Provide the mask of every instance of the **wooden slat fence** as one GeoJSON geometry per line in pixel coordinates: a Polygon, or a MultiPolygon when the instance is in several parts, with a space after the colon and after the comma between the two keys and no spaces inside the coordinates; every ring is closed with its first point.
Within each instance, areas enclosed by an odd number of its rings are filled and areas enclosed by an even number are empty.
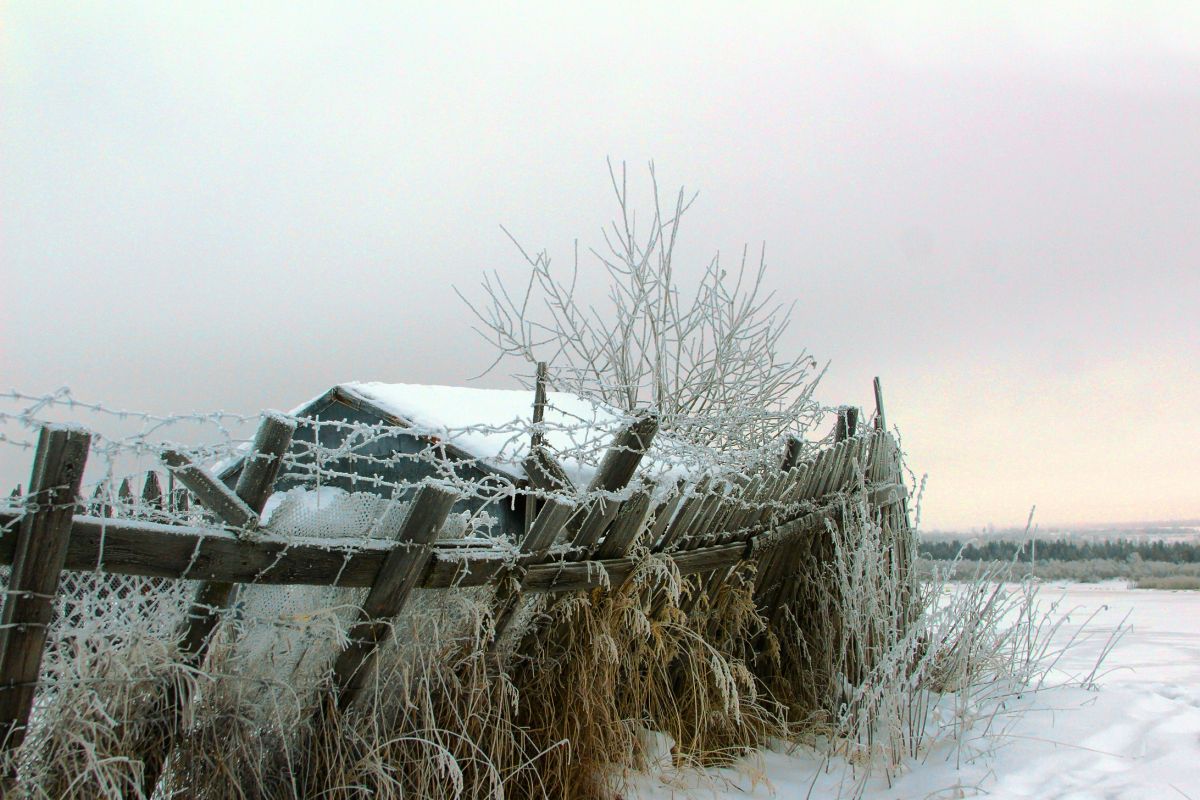
{"type": "MultiPolygon", "coordinates": [[[[346,708],[360,691],[377,648],[413,590],[496,585],[495,614],[497,633],[503,633],[522,594],[561,593],[618,585],[636,568],[638,547],[670,559],[681,575],[698,577],[690,603],[715,594],[741,563],[755,561],[755,599],[766,617],[788,601],[798,564],[850,494],[862,498],[884,524],[898,534],[908,530],[907,507],[896,442],[883,426],[882,393],[877,389],[876,427],[860,432],[857,410],[841,410],[832,443],[806,459],[801,441],[788,442],[783,463],[737,476],[708,476],[659,491],[650,484],[629,485],[658,425],[653,416],[637,420],[617,435],[581,504],[573,490],[563,493],[561,470],[539,443],[532,453],[529,474],[541,500],[523,541],[508,550],[436,539],[457,494],[431,483],[423,486],[390,536],[349,542],[284,538],[258,528],[258,520],[295,427],[294,421],[270,414],[264,420],[238,485],[231,490],[181,453],[164,452],[168,483],[152,472],[144,486],[141,519],[121,513],[134,503],[134,489],[126,480],[117,493],[80,500],[78,485],[88,446],[86,433],[45,428],[28,493],[0,507],[0,564],[13,566],[0,640],[0,747],[16,747],[28,724],[52,596],[62,569],[202,582],[190,615],[178,634],[194,667],[203,664],[208,640],[238,584],[282,584],[370,588],[368,598],[335,665],[330,707],[346,708]],[[192,507],[191,519],[218,519],[223,523],[186,525],[156,520],[153,508],[179,515],[192,507]]],[[[148,794],[167,756],[148,770],[148,794]]]]}

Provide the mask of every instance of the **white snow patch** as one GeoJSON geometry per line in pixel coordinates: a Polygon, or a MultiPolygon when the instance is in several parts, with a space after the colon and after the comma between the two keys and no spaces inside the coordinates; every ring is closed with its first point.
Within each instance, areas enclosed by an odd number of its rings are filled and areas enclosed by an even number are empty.
{"type": "MultiPolygon", "coordinates": [[[[1058,660],[1049,684],[1087,677],[1111,632],[1129,612],[1128,629],[1107,659],[1099,690],[1063,687],[1027,693],[1011,701],[991,723],[990,737],[979,724],[959,754],[945,743],[937,746],[887,784],[881,776],[870,779],[862,796],[867,800],[905,800],[977,797],[1050,800],[1143,800],[1147,798],[1200,798],[1200,624],[1200,593],[1135,590],[1111,583],[1044,587],[1045,599],[1063,598],[1060,608],[1069,620],[1058,632],[1058,642],[1065,645],[1095,610],[1080,639],[1058,660]]],[[[824,762],[812,748],[780,746],[755,752],[735,768],[698,771],[667,767],[633,775],[626,798],[714,798],[831,798],[854,795],[844,761],[824,762]]]]}

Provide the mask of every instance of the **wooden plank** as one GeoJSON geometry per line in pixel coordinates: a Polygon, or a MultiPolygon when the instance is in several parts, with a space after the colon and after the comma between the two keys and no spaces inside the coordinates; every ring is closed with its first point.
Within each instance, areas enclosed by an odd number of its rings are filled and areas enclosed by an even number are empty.
{"type": "Polygon", "coordinates": [[[846,407],[840,407],[837,411],[837,415],[835,427],[835,443],[839,443],[845,441],[849,438],[848,425],[848,421],[846,413],[846,407]]]}
{"type": "MultiPolygon", "coordinates": [[[[784,540],[778,533],[789,526],[778,526],[765,537],[760,537],[752,551],[761,551],[757,556],[758,564],[754,582],[754,596],[760,608],[765,608],[775,593],[774,588],[780,573],[791,560],[787,545],[781,544],[784,540]],[[761,541],[773,542],[769,548],[762,550],[761,541]]],[[[788,502],[795,501],[803,502],[811,497],[819,480],[827,458],[827,451],[823,451],[812,461],[797,470],[799,477],[793,481],[793,473],[788,473],[788,481],[784,486],[784,497],[788,502]]],[[[760,517],[761,522],[773,517],[774,512],[767,512],[760,517]]]]}
{"type": "Polygon", "coordinates": [[[854,483],[855,465],[859,459],[858,451],[860,443],[859,438],[851,438],[844,443],[845,449],[844,456],[840,464],[838,473],[833,484],[833,491],[840,493],[848,492],[853,489],[854,483]]]}
{"type": "Polygon", "coordinates": [[[845,455],[845,442],[831,448],[828,457],[824,474],[814,490],[814,497],[819,500],[831,491],[836,477],[839,473],[841,464],[845,455]]]}
{"type": "Polygon", "coordinates": [[[822,497],[838,489],[840,480],[847,462],[849,445],[849,441],[844,441],[834,446],[829,468],[825,477],[816,492],[816,497],[822,497]]]}
{"type": "Polygon", "coordinates": [[[40,430],[26,502],[28,509],[17,530],[9,584],[0,613],[0,751],[20,746],[24,739],[35,694],[44,648],[53,614],[53,604],[69,543],[74,514],[90,444],[90,434],[79,428],[62,425],[46,425],[40,430]]]}
{"type": "Polygon", "coordinates": [[[669,525],[673,520],[686,498],[682,482],[675,488],[673,494],[656,509],[654,515],[654,521],[647,535],[647,544],[651,551],[656,552],[660,550],[659,544],[669,525]]]}
{"type": "Polygon", "coordinates": [[[536,519],[535,524],[523,540],[518,551],[519,557],[527,562],[543,557],[553,543],[558,532],[566,522],[575,507],[573,502],[559,498],[551,498],[546,503],[536,519]]]}
{"type": "Polygon", "coordinates": [[[758,475],[737,499],[737,503],[731,515],[725,523],[726,531],[722,539],[721,543],[734,540],[744,540],[752,530],[748,526],[752,519],[756,519],[761,512],[761,505],[770,495],[771,490],[775,487],[774,481],[762,475],[758,475]]]}
{"type": "MultiPolygon", "coordinates": [[[[233,493],[218,480],[191,464],[176,469],[176,475],[207,508],[237,527],[244,529],[257,526],[259,515],[272,491],[279,464],[290,443],[296,426],[294,421],[276,412],[266,412],[263,417],[233,493]],[[237,526],[235,520],[245,520],[237,526]]],[[[218,623],[220,613],[229,603],[234,587],[233,582],[204,583],[199,588],[188,615],[179,632],[181,651],[190,665],[197,666],[203,662],[212,633],[218,623]]],[[[169,463],[167,453],[162,458],[169,463]]]]}
{"type": "MultiPolygon", "coordinates": [[[[65,569],[165,578],[272,584],[327,585],[333,576],[343,571],[341,586],[369,586],[387,548],[387,544],[356,540],[335,546],[327,542],[307,543],[291,537],[265,536],[247,540],[222,529],[172,525],[145,521],[76,515],[73,521],[65,569]]],[[[8,530],[18,517],[9,513],[0,513],[0,525],[7,528],[0,533],[0,563],[12,563],[17,536],[15,530],[8,530]]]]}
{"type": "Polygon", "coordinates": [[[864,467],[864,450],[866,437],[856,435],[851,441],[851,452],[846,467],[842,482],[843,487],[847,489],[859,483],[859,477],[864,467]]]}
{"type": "Polygon", "coordinates": [[[798,507],[797,499],[802,468],[797,468],[785,473],[778,473],[765,491],[765,496],[756,502],[757,513],[752,512],[749,518],[741,523],[743,527],[758,529],[769,526],[773,522],[788,519],[798,507]]]}
{"type": "Polygon", "coordinates": [[[185,454],[175,450],[168,449],[162,453],[161,460],[172,472],[178,481],[188,488],[202,506],[213,513],[222,521],[238,529],[251,530],[257,525],[258,514],[233,491],[196,464],[185,454]]]}
{"type": "Polygon", "coordinates": [[[595,475],[588,488],[589,493],[600,491],[616,492],[628,485],[642,459],[649,448],[658,429],[658,417],[653,414],[647,414],[627,426],[619,432],[610,445],[595,475]]]}
{"type": "MultiPolygon", "coordinates": [[[[398,546],[389,541],[305,544],[283,537],[264,537],[250,541],[219,529],[192,528],[141,521],[75,517],[65,569],[91,571],[99,568],[112,573],[167,578],[204,578],[229,582],[253,582],[265,585],[330,585],[335,575],[342,587],[371,587],[386,558],[398,546]]],[[[439,543],[421,576],[420,588],[472,587],[486,585],[513,560],[510,552],[439,543]]],[[[527,575],[524,591],[565,591],[603,586],[602,570],[621,580],[634,565],[627,557],[597,561],[532,564],[527,575]]],[[[761,551],[768,544],[792,536],[813,513],[751,538],[690,552],[669,554],[684,574],[692,574],[694,565],[711,559],[717,567],[735,564],[743,554],[761,551]]],[[[12,563],[17,535],[14,529],[0,532],[0,564],[12,563]]],[[[10,527],[17,515],[0,512],[0,526],[10,527]]]]}
{"type": "Polygon", "coordinates": [[[711,482],[710,478],[706,476],[697,484],[683,502],[660,541],[654,547],[654,552],[665,552],[669,550],[688,532],[705,503],[711,482]]]}
{"type": "MultiPolygon", "coordinates": [[[[245,459],[234,491],[176,451],[164,451],[162,459],[181,483],[195,494],[198,501],[224,521],[238,529],[239,534],[257,527],[261,511],[272,492],[280,463],[289,446],[296,427],[295,421],[277,412],[264,412],[249,452],[245,459]]],[[[231,581],[205,581],[198,587],[186,617],[176,631],[180,650],[186,664],[195,668],[203,665],[221,614],[231,601],[237,584],[231,581]]],[[[152,796],[177,737],[181,732],[184,710],[191,698],[173,685],[165,701],[167,720],[163,734],[165,746],[157,758],[147,758],[144,765],[142,790],[146,796],[152,796]]]]}
{"type": "Polygon", "coordinates": [[[743,510],[748,501],[759,488],[759,484],[755,479],[743,484],[734,484],[713,516],[709,529],[711,543],[731,540],[733,536],[733,525],[743,510]]]}
{"type": "Polygon", "coordinates": [[[811,463],[811,467],[806,476],[805,483],[799,495],[799,500],[807,500],[816,496],[816,489],[823,477],[827,468],[830,451],[829,449],[821,451],[811,463]]]}
{"type": "MultiPolygon", "coordinates": [[[[723,523],[727,518],[730,510],[734,508],[741,493],[741,487],[736,487],[728,492],[719,492],[714,495],[715,503],[706,504],[706,508],[700,512],[695,533],[679,545],[679,551],[693,551],[709,548],[719,542],[723,523]]],[[[690,614],[703,596],[707,596],[709,584],[717,572],[724,572],[724,569],[699,573],[694,579],[694,586],[692,592],[680,602],[680,609],[686,614],[690,614]]],[[[665,603],[666,598],[660,595],[651,605],[651,614],[656,616],[659,607],[665,603]]]]}
{"type": "MultiPolygon", "coordinates": [[[[576,512],[574,519],[582,518],[571,544],[578,549],[578,558],[589,558],[592,550],[616,515],[623,502],[614,499],[598,497],[585,509],[576,512]]],[[[568,530],[571,525],[568,521],[568,530]]]]}
{"type": "Polygon", "coordinates": [[[157,473],[153,469],[147,472],[142,494],[143,505],[148,509],[157,510],[161,510],[165,507],[162,485],[157,473]]]}
{"type": "Polygon", "coordinates": [[[234,490],[236,496],[252,510],[255,523],[272,493],[279,470],[297,426],[296,420],[274,411],[266,411],[252,444],[250,454],[244,462],[234,490]]]}
{"type": "Polygon", "coordinates": [[[799,466],[790,473],[792,485],[787,491],[787,496],[790,503],[798,504],[803,498],[803,489],[806,483],[812,468],[812,464],[806,463],[799,466]]]}
{"type": "Polygon", "coordinates": [[[684,533],[676,549],[689,550],[707,543],[706,539],[711,531],[713,520],[726,498],[724,485],[714,487],[714,489],[705,499],[689,528],[684,533]]]}
{"type": "Polygon", "coordinates": [[[876,407],[876,426],[878,430],[885,431],[887,430],[886,418],[883,399],[883,393],[880,379],[877,375],[873,381],[873,385],[876,407]]]}
{"type": "Polygon", "coordinates": [[[534,561],[542,559],[575,508],[574,503],[558,498],[552,498],[546,501],[520,546],[518,558],[510,568],[501,572],[509,575],[501,575],[496,590],[497,594],[494,606],[494,633],[491,645],[493,650],[504,635],[520,602],[527,566],[534,561]]]}
{"type": "MultiPolygon", "coordinates": [[[[736,541],[749,541],[756,535],[764,521],[774,513],[768,502],[784,493],[793,491],[795,487],[796,468],[772,477],[757,475],[741,499],[740,506],[728,522],[729,531],[716,541],[718,545],[736,541]]],[[[702,595],[711,601],[715,600],[722,586],[738,567],[736,563],[699,576],[697,589],[688,607],[688,611],[697,604],[702,595]]]]}
{"type": "Polygon", "coordinates": [[[647,488],[639,491],[629,500],[622,504],[608,533],[596,549],[594,559],[601,560],[624,557],[636,543],[639,536],[645,528],[648,516],[652,506],[651,489],[647,488]]]}
{"type": "Polygon", "coordinates": [[[426,483],[418,490],[409,508],[407,516],[395,537],[398,546],[389,551],[365,600],[357,622],[350,631],[348,644],[337,657],[334,667],[334,680],[337,707],[341,710],[348,708],[361,692],[375,659],[378,647],[391,636],[390,620],[398,614],[411,593],[418,586],[432,553],[432,546],[458,496],[456,492],[426,483]]]}
{"type": "Polygon", "coordinates": [[[602,494],[620,491],[628,485],[658,430],[657,415],[649,414],[633,421],[615,436],[585,493],[594,500],[586,509],[580,509],[568,522],[566,528],[574,546],[579,548],[585,557],[592,551],[619,508],[613,499],[602,494]]]}
{"type": "Polygon", "coordinates": [[[892,460],[891,436],[885,431],[877,430],[871,437],[871,448],[868,457],[868,466],[867,477],[870,482],[889,482],[887,478],[892,460]]]}
{"type": "Polygon", "coordinates": [[[539,491],[557,494],[574,494],[578,491],[556,459],[546,451],[545,447],[538,447],[524,460],[523,465],[530,485],[539,491]]]}
{"type": "MultiPolygon", "coordinates": [[[[664,536],[664,540],[677,558],[687,553],[703,549],[707,550],[712,541],[708,535],[713,517],[717,510],[727,499],[723,486],[708,485],[712,490],[704,495],[697,495],[681,513],[672,527],[669,538],[664,536]]],[[[661,590],[656,592],[649,602],[649,615],[653,618],[659,616],[669,601],[669,594],[661,590]]],[[[682,604],[686,614],[688,604],[686,600],[682,604]]],[[[697,598],[698,591],[691,595],[693,601],[697,598]]]]}
{"type": "Polygon", "coordinates": [[[761,493],[764,479],[762,475],[756,475],[747,483],[737,488],[730,496],[723,510],[722,516],[714,523],[721,540],[727,541],[736,537],[741,529],[741,521],[745,519],[752,504],[754,504],[761,493]]]}
{"type": "Polygon", "coordinates": [[[756,532],[784,513],[786,504],[792,502],[799,489],[799,482],[806,467],[801,466],[766,481],[761,495],[756,501],[740,524],[744,528],[756,532]]]}

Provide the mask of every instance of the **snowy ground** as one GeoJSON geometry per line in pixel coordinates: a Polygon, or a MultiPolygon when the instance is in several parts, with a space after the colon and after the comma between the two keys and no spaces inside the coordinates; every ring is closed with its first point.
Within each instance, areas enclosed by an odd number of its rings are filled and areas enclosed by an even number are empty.
{"type": "MultiPolygon", "coordinates": [[[[1058,641],[1067,643],[1092,611],[1099,611],[1059,661],[1048,683],[1061,684],[1090,673],[1111,632],[1125,619],[1128,628],[1104,663],[1097,692],[1062,686],[1027,695],[1015,703],[1024,713],[994,719],[990,737],[975,736],[960,752],[941,744],[889,785],[883,778],[871,779],[864,796],[867,800],[972,797],[1080,800],[1088,799],[1200,798],[1200,593],[1126,589],[1122,583],[1047,585],[1041,590],[1044,601],[1063,599],[1059,608],[1070,620],[1059,630],[1058,641]]],[[[631,798],[836,798],[849,774],[843,763],[823,767],[812,751],[787,753],[782,750],[757,753],[734,769],[681,773],[669,769],[636,777],[631,798]]]]}

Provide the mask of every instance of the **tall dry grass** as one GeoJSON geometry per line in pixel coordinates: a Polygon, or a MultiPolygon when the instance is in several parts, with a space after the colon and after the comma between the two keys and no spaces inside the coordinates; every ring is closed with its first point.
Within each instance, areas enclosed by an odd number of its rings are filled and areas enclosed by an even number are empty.
{"type": "Polygon", "coordinates": [[[506,646],[492,647],[491,590],[420,592],[414,608],[398,621],[364,695],[344,714],[329,708],[324,676],[344,637],[353,594],[297,622],[274,645],[306,649],[282,659],[292,672],[283,674],[264,653],[256,620],[227,620],[203,672],[183,670],[162,623],[93,628],[78,636],[56,634],[29,738],[3,765],[19,778],[9,795],[22,798],[145,798],[142,770],[166,751],[165,697],[181,691],[191,698],[156,797],[349,800],[353,798],[614,797],[622,790],[622,776],[647,764],[647,731],[662,732],[675,744],[670,758],[676,769],[731,763],[772,738],[820,744],[826,754],[852,765],[846,793],[853,796],[871,774],[890,773],[937,742],[961,737],[991,700],[1036,681],[1046,661],[1051,622],[1037,613],[1033,587],[1005,588],[989,573],[954,592],[942,581],[918,580],[911,568],[914,543],[901,517],[877,513],[851,495],[829,524],[788,555],[742,565],[723,580],[678,574],[669,559],[639,550],[636,568],[622,584],[543,600],[512,629],[506,646]],[[960,698],[963,712],[948,718],[932,713],[947,697],[960,698]]]}

